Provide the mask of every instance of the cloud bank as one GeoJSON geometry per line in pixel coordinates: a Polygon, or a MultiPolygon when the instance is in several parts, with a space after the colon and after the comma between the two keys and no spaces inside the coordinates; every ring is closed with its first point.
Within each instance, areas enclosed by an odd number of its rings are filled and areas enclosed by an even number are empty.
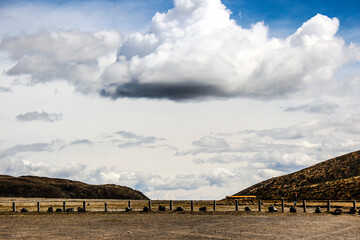
{"type": "Polygon", "coordinates": [[[16,63],[7,73],[13,75],[28,74],[33,83],[64,79],[72,83],[82,93],[99,92],[101,96],[115,99],[124,97],[137,98],[162,98],[176,100],[200,99],[210,97],[245,97],[267,99],[282,98],[301,91],[307,91],[312,85],[328,83],[333,80],[338,70],[347,63],[360,60],[360,51],[358,46],[354,44],[346,45],[343,39],[336,35],[339,28],[339,20],[319,14],[304,23],[296,32],[285,38],[269,38],[269,28],[262,22],[255,23],[248,29],[243,28],[230,18],[231,12],[218,0],[174,0],[174,8],[165,13],[156,13],[151,22],[148,31],[144,33],[134,33],[123,40],[119,33],[110,31],[91,33],[74,30],[31,33],[2,38],[0,49],[7,51],[16,63]]]}

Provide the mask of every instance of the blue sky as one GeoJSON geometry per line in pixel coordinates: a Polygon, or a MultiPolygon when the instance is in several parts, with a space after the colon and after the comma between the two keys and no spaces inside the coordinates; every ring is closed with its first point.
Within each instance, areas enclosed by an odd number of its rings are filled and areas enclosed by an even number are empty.
{"type": "Polygon", "coordinates": [[[15,175],[33,175],[66,178],[97,184],[112,183],[134,187],[155,199],[220,199],[265,179],[298,170],[319,162],[360,148],[360,93],[359,1],[285,1],[175,0],[160,1],[0,1],[0,174],[15,175]]]}

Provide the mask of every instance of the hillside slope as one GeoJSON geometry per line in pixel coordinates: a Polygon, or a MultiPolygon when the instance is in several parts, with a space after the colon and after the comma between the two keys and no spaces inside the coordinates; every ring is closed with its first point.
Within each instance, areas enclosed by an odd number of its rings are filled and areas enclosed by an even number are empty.
{"type": "Polygon", "coordinates": [[[269,179],[245,189],[234,195],[255,195],[259,198],[264,199],[278,199],[283,197],[287,199],[291,199],[293,193],[297,192],[300,198],[307,199],[326,199],[343,200],[360,199],[360,151],[354,152],[325,161],[296,172],[286,175],[269,179]]]}
{"type": "Polygon", "coordinates": [[[0,197],[27,197],[50,198],[65,198],[100,199],[133,199],[144,200],[148,199],[144,194],[139,191],[127,187],[110,184],[106,185],[91,185],[80,182],[63,179],[30,176],[12,177],[13,176],[0,175],[0,197]]]}

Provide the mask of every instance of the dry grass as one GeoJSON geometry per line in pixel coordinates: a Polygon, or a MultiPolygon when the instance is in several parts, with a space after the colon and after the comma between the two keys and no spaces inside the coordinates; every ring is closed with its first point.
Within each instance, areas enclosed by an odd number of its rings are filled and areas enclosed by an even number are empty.
{"type": "MultiPolygon", "coordinates": [[[[103,212],[105,208],[105,201],[107,204],[107,208],[108,212],[123,212],[128,205],[128,200],[122,200],[110,199],[106,200],[102,199],[52,199],[30,198],[0,198],[0,212],[12,212],[12,202],[16,202],[16,210],[19,211],[23,208],[25,208],[30,212],[37,212],[37,202],[40,202],[40,212],[46,212],[49,206],[53,206],[54,210],[58,208],[63,209],[63,201],[66,201],[66,208],[72,208],[76,211],[78,207],[83,207],[83,201],[86,201],[86,210],[90,212],[103,212]]],[[[235,201],[226,200],[216,201],[216,211],[221,212],[235,211],[235,201]]],[[[331,207],[333,208],[340,207],[347,211],[353,206],[353,201],[331,201],[331,207]]],[[[199,211],[199,207],[207,207],[207,211],[213,211],[213,201],[194,201],[194,211],[199,211]]],[[[151,200],[152,211],[157,211],[160,205],[165,206],[168,211],[170,208],[170,200],[151,200]]],[[[134,211],[142,211],[143,207],[148,206],[148,200],[131,200],[131,206],[134,211]]],[[[308,212],[313,212],[315,207],[318,206],[323,207],[325,212],[327,201],[306,201],[308,212]]],[[[281,200],[267,200],[262,202],[262,212],[267,212],[268,207],[272,205],[276,206],[281,211],[281,200]]],[[[250,207],[252,211],[258,211],[258,205],[257,201],[252,202],[250,201],[239,202],[239,203],[239,211],[244,211],[245,207],[250,207]]],[[[191,201],[181,201],[173,200],[173,210],[180,206],[186,211],[191,211],[191,201]]],[[[289,207],[294,205],[292,201],[285,201],[285,212],[289,212],[289,207]]],[[[298,201],[297,208],[300,213],[302,210],[302,201],[298,201]]]]}

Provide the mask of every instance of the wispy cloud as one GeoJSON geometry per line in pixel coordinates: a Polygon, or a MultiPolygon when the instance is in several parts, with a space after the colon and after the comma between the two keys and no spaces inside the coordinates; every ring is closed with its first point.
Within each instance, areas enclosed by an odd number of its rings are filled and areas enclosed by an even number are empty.
{"type": "Polygon", "coordinates": [[[63,116],[63,114],[61,113],[49,113],[42,111],[43,112],[32,111],[34,112],[30,112],[22,114],[17,115],[16,118],[17,120],[22,122],[37,121],[42,121],[53,122],[62,120],[63,116]]]}
{"type": "Polygon", "coordinates": [[[301,111],[309,113],[322,114],[330,114],[334,113],[334,112],[338,106],[337,104],[327,102],[320,100],[309,103],[297,105],[295,106],[290,106],[285,109],[285,111],[289,112],[294,111],[301,111]]]}
{"type": "Polygon", "coordinates": [[[39,152],[50,152],[52,151],[61,149],[65,147],[65,145],[62,141],[58,140],[56,140],[49,143],[41,143],[23,144],[19,144],[12,147],[0,150],[0,159],[3,158],[9,158],[22,153],[39,152]]]}
{"type": "Polygon", "coordinates": [[[117,131],[119,132],[115,132],[115,136],[120,136],[121,138],[119,139],[115,137],[115,139],[113,139],[113,142],[119,142],[118,147],[121,148],[138,147],[143,146],[150,147],[154,147],[154,143],[155,144],[159,141],[163,140],[165,139],[155,137],[153,136],[146,136],[135,134],[131,132],[125,131],[117,131]]]}
{"type": "Polygon", "coordinates": [[[71,142],[70,145],[92,145],[93,143],[93,142],[87,139],[78,139],[76,140],[71,142]]]}

